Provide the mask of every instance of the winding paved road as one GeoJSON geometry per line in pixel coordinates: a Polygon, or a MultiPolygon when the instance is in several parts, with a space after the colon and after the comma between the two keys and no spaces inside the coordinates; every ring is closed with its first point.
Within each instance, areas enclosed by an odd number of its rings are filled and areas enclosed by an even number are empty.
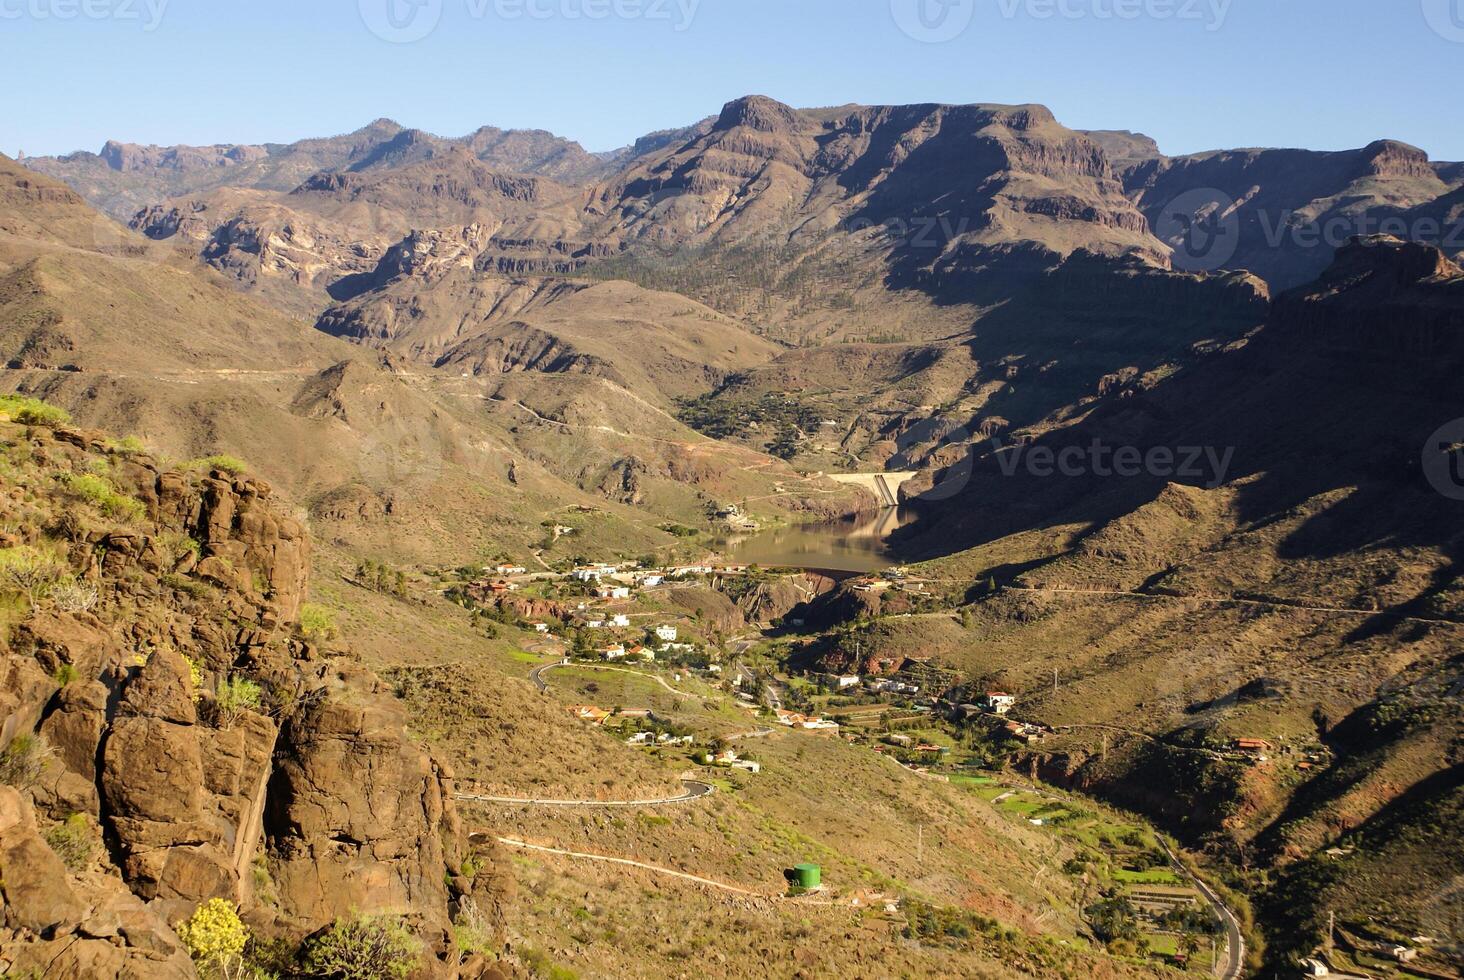
{"type": "Polygon", "coordinates": [[[1226,939],[1224,969],[1219,975],[1225,980],[1239,980],[1243,973],[1245,957],[1244,937],[1237,918],[1209,886],[1180,862],[1163,839],[1159,838],[1160,843],[1174,868],[1184,877],[1188,879],[1201,894],[1222,923],[1226,939]]]}

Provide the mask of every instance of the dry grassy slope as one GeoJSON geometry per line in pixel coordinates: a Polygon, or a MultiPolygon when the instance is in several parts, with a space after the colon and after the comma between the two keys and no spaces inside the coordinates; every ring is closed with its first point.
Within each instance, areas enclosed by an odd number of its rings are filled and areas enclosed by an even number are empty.
{"type": "Polygon", "coordinates": [[[413,711],[413,731],[451,760],[463,785],[504,796],[637,798],[643,795],[675,795],[677,768],[651,764],[638,754],[571,719],[557,700],[539,694],[527,678],[532,666],[547,659],[526,654],[525,647],[543,639],[505,629],[494,639],[472,629],[468,612],[424,590],[415,590],[413,600],[397,599],[353,584],[356,559],[338,547],[326,547],[317,558],[318,568],[313,587],[314,598],[338,612],[342,630],[368,665],[392,681],[413,711]]]}
{"type": "MultiPolygon", "coordinates": [[[[473,830],[567,849],[620,856],[712,877],[767,895],[783,891],[783,869],[803,860],[819,861],[835,891],[910,894],[995,917],[1022,935],[1011,944],[981,942],[974,950],[911,945],[879,911],[835,910],[709,894],[701,888],[622,868],[607,869],[544,855],[514,855],[521,891],[508,912],[517,956],[534,949],[587,975],[680,976],[690,967],[710,976],[789,975],[810,967],[823,976],[841,969],[860,975],[885,974],[896,961],[910,976],[1146,976],[1112,960],[1059,947],[1062,940],[1081,950],[1073,879],[1053,871],[1069,854],[1050,836],[1003,818],[970,792],[915,776],[869,751],[835,739],[781,732],[743,745],[766,766],[758,776],[717,773],[719,791],[706,801],[662,810],[553,810],[540,807],[468,806],[465,822],[473,830]],[[820,922],[819,933],[853,938],[804,955],[784,946],[807,932],[809,920],[820,922]],[[727,915],[739,916],[739,929],[725,930],[727,915]]],[[[411,730],[453,764],[460,785],[504,796],[609,799],[670,795],[691,763],[678,751],[657,758],[569,717],[563,706],[577,702],[652,708],[706,738],[747,732],[757,724],[749,712],[728,704],[725,695],[687,678],[678,685],[695,696],[678,699],[656,685],[625,675],[577,670],[550,673],[551,692],[541,695],[525,680],[532,665],[549,660],[522,652],[539,639],[506,631],[492,640],[473,634],[465,612],[440,600],[402,601],[349,584],[350,558],[329,548],[319,559],[313,597],[337,610],[354,649],[401,690],[415,719],[411,730]]]]}
{"type": "Polygon", "coordinates": [[[887,916],[879,908],[856,911],[812,905],[724,897],[645,872],[536,855],[513,855],[513,868],[522,898],[508,913],[515,952],[544,971],[555,965],[594,977],[640,976],[673,978],[848,977],[971,978],[975,980],[1010,980],[1015,977],[1081,977],[1100,980],[1157,975],[1137,966],[1048,943],[979,941],[972,949],[914,942],[902,938],[903,916],[887,916]]]}

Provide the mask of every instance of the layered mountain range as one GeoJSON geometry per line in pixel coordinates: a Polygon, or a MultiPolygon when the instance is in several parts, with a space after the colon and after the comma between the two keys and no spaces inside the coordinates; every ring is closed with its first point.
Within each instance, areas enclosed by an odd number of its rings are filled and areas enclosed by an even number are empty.
{"type": "Polygon", "coordinates": [[[1278,971],[1319,945],[1328,913],[1458,945],[1457,851],[1445,834],[1460,813],[1458,503],[1436,481],[1458,470],[1459,369],[1464,352],[1464,169],[1389,139],[1346,152],[1246,148],[1170,158],[1142,134],[1067,129],[1041,106],[856,106],[803,110],[748,96],[702,122],[600,157],[544,134],[489,131],[447,141],[381,122],[349,136],[278,147],[108,148],[99,154],[0,164],[0,344],[6,388],[40,396],[183,459],[223,450],[245,456],[312,520],[327,547],[410,560],[470,560],[484,541],[520,549],[568,531],[584,554],[671,548],[716,505],[736,501],[772,520],[844,514],[874,501],[821,478],[829,470],[915,470],[903,493],[923,518],[896,539],[960,617],[880,618],[879,601],[849,585],[809,604],[806,620],[840,626],[821,667],[843,670],[892,648],[958,671],[971,688],[1020,691],[1019,713],[1053,733],[1020,760],[1034,772],[1147,814],[1226,865],[1233,885],[1254,895],[1278,971]],[[1088,458],[1097,446],[1170,461],[1120,478],[1090,467],[1064,477],[1027,460],[1088,458]],[[1267,766],[1236,760],[1238,738],[1285,747],[1267,766]],[[92,210],[125,211],[129,229],[92,210]]]}

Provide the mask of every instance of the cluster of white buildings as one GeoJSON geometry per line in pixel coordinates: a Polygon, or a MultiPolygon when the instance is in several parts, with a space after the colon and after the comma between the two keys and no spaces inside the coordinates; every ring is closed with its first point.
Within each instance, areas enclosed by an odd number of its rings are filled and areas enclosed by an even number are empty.
{"type": "Polygon", "coordinates": [[[817,717],[811,717],[800,713],[781,710],[777,710],[776,715],[778,723],[787,727],[799,728],[807,730],[814,730],[837,731],[840,726],[832,721],[817,717]]]}
{"type": "Polygon", "coordinates": [[[919,685],[905,681],[889,678],[871,678],[866,685],[866,689],[873,693],[883,693],[909,695],[917,695],[921,689],[919,685]]]}

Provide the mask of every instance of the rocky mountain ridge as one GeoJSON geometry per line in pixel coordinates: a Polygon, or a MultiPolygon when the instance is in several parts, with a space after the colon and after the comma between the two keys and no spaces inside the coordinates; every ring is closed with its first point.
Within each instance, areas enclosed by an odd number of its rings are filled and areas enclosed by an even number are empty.
{"type": "Polygon", "coordinates": [[[98,207],[120,220],[127,220],[139,209],[179,195],[192,195],[226,187],[284,192],[294,189],[314,174],[324,171],[364,172],[405,166],[463,149],[495,170],[554,178],[575,184],[601,175],[616,161],[634,155],[630,149],[606,155],[590,154],[577,144],[541,130],[505,130],[487,125],[461,138],[445,138],[402,126],[390,119],[379,119],[351,133],[284,144],[231,144],[163,147],[110,140],[97,153],[79,152],[63,156],[26,157],[27,167],[77,185],[98,207]]]}

